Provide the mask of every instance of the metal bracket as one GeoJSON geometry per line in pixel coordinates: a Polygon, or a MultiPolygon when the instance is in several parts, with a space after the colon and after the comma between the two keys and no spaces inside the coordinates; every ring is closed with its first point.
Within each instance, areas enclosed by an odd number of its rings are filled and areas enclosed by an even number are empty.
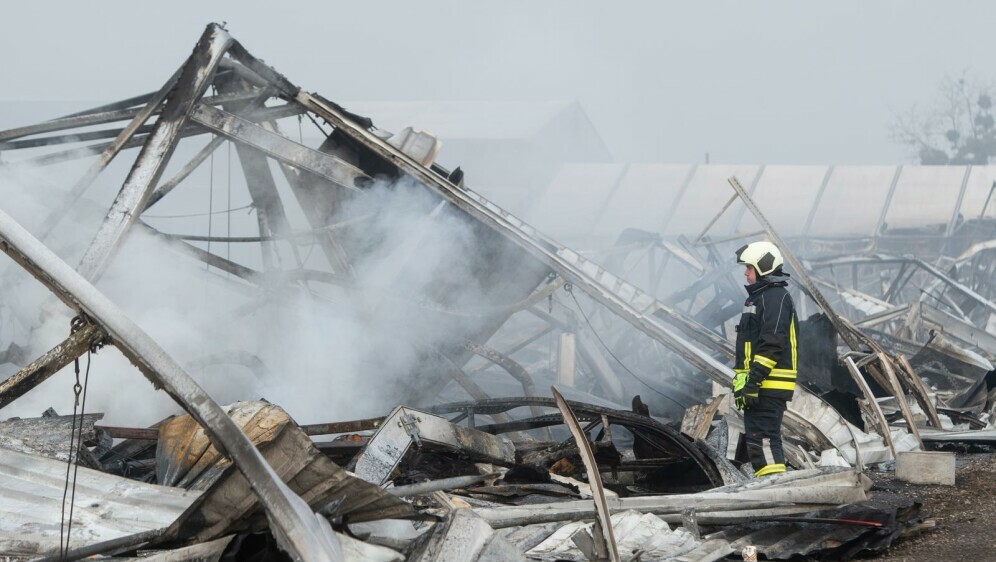
{"type": "Polygon", "coordinates": [[[402,416],[400,421],[398,422],[398,426],[403,428],[409,435],[416,446],[421,449],[422,445],[421,436],[417,424],[422,421],[421,418],[415,416],[409,413],[407,413],[402,416]]]}

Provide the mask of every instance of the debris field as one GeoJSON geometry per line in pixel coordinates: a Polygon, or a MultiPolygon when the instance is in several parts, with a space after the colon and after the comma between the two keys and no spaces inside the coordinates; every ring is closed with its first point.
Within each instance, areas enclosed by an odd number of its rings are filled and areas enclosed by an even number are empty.
{"type": "MultiPolygon", "coordinates": [[[[992,418],[996,386],[996,220],[982,214],[958,208],[946,224],[904,229],[884,224],[891,190],[874,235],[783,236],[755,198],[757,183],[728,178],[728,200],[716,201],[695,231],[673,237],[629,227],[603,248],[566,247],[472,189],[474,171],[442,167],[443,142],[414,127],[391,133],[319,94],[306,91],[249,52],[220,25],[211,24],[181,67],[155,92],[0,133],[0,174],[40,176],[71,163],[84,168],[68,186],[42,180],[31,196],[45,199],[45,213],[22,225],[0,205],[0,248],[10,259],[0,270],[5,299],[26,283],[47,292],[40,316],[2,316],[18,326],[0,354],[15,370],[0,383],[0,410],[22,403],[58,373],[75,370],[74,412],[53,410],[0,420],[0,558],[18,560],[139,559],[147,560],[464,561],[532,560],[695,561],[738,559],[749,546],[763,559],[848,560],[929,543],[937,505],[912,480],[955,479],[954,456],[987,451],[996,440],[992,418]],[[357,353],[371,380],[343,384],[331,365],[313,387],[287,385],[286,395],[374,396],[379,414],[353,420],[328,407],[318,423],[298,423],[293,405],[250,393],[223,405],[204,388],[220,383],[193,376],[194,363],[176,358],[101,282],[120,268],[136,236],[188,267],[180,283],[241,298],[229,319],[236,322],[294,299],[319,314],[355,311],[375,342],[357,353]],[[732,256],[736,247],[763,237],[783,248],[800,314],[800,381],[784,419],[787,473],[755,479],[742,444],[743,418],[730,402],[734,327],[744,295],[732,256]],[[252,236],[190,235],[156,227],[149,209],[183,194],[190,178],[225,145],[245,177],[252,236]],[[131,379],[140,375],[175,402],[175,412],[145,426],[106,423],[123,416],[86,407],[90,364],[115,353],[127,359],[131,379]],[[39,355],[29,351],[43,318],[63,320],[63,341],[39,355]],[[726,213],[749,215],[761,229],[730,237],[709,234],[726,213]],[[111,205],[97,209],[87,192],[125,162],[111,205]],[[398,241],[381,219],[397,206],[414,219],[398,241]],[[293,129],[311,121],[321,132],[321,143],[310,147],[293,129]],[[58,240],[69,224],[82,245],[75,253],[58,240]],[[447,243],[443,269],[424,266],[447,243]],[[404,330],[379,330],[383,318],[404,330]],[[96,213],[94,231],[79,226],[96,213]],[[368,284],[371,269],[385,282],[368,284]]],[[[250,347],[228,351],[224,359],[273,382],[281,380],[250,347]]]]}

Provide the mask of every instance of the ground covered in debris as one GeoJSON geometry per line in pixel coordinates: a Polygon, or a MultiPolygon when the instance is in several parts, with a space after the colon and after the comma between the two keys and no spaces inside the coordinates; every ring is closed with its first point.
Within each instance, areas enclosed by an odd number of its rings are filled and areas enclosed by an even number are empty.
{"type": "Polygon", "coordinates": [[[959,454],[956,487],[915,485],[896,481],[894,472],[872,474],[877,488],[899,492],[921,499],[924,505],[924,516],[935,520],[937,526],[917,536],[900,540],[885,554],[873,559],[882,562],[908,562],[964,559],[969,560],[991,560],[996,549],[996,537],[992,532],[992,523],[996,518],[996,454],[959,454]]]}

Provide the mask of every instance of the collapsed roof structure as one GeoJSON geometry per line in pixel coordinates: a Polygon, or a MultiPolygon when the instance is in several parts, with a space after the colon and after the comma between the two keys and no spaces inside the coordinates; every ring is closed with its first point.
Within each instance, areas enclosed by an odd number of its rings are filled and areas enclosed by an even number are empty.
{"type": "MultiPolygon", "coordinates": [[[[300,560],[620,559],[717,560],[751,543],[772,557],[820,552],[844,558],[886,546],[918,521],[914,502],[869,495],[863,468],[937,441],[974,440],[950,431],[990,427],[992,336],[985,329],[996,310],[984,271],[992,272],[992,249],[982,241],[938,266],[924,256],[900,258],[870,253],[808,261],[787,251],[800,301],[809,298],[822,313],[804,321],[803,336],[813,350],[809,378],[797,391],[786,416],[787,454],[795,472],[753,482],[735,464],[742,421],[724,402],[733,350],[726,335],[741,298],[718,249],[737,241],[708,239],[712,220],[695,240],[629,229],[599,259],[561,244],[464,185],[464,172],[437,164],[440,143],[430,134],[409,128],[392,134],[318,94],[306,92],[250,53],[220,26],[210,24],[184,65],[156,92],[42,123],[0,132],[0,153],[29,155],[2,164],[7,173],[94,157],[76,183],[27,229],[0,210],[0,248],[70,309],[74,318],[67,338],[38,358],[22,356],[28,342],[8,342],[4,360],[24,366],[0,384],[0,408],[8,406],[78,358],[105,346],[115,348],[186,413],[145,428],[103,426],[75,411],[65,443],[65,415],[10,421],[0,431],[0,501],[18,515],[0,524],[0,553],[66,559],[145,548],[182,559],[257,554],[276,547],[300,560]],[[383,316],[407,325],[404,342],[387,333],[371,364],[400,352],[411,356],[404,371],[377,391],[395,406],[384,417],[301,425],[278,406],[254,400],[221,407],[158,342],[97,288],[126,243],[140,233],[219,275],[212,280],[243,296],[235,316],[259,309],[283,293],[304,295],[315,308],[359,300],[365,319],[383,316]],[[171,195],[227,140],[238,155],[258,232],[250,236],[179,235],[150,226],[147,211],[171,195]],[[139,148],[112,202],[72,267],[44,241],[84,205],[84,196],[126,149],[139,148]],[[55,508],[32,514],[33,497],[55,507],[65,462],[77,464],[72,481],[86,483],[70,501],[69,529],[55,508]],[[282,132],[280,121],[301,116],[315,122],[325,139],[314,149],[282,132]],[[376,228],[399,199],[410,217],[400,238],[376,228]],[[241,261],[209,251],[212,244],[251,244],[255,253],[241,261]],[[661,281],[668,262],[683,267],[692,282],[683,290],[661,281]],[[187,162],[174,163],[182,141],[208,140],[187,162]],[[148,517],[127,525],[104,525],[101,510],[116,522],[148,508],[148,517]],[[446,268],[421,268],[445,241],[446,268]],[[299,252],[302,239],[320,252],[320,267],[299,252]],[[440,401],[448,382],[462,389],[464,400],[440,401]],[[840,526],[857,509],[868,524],[840,526]],[[572,400],[540,390],[551,381],[572,400]],[[363,282],[372,267],[382,282],[374,287],[363,282]],[[305,229],[293,224],[291,206],[299,207],[305,229]],[[890,266],[900,271],[888,284],[882,275],[890,266]],[[839,269],[850,270],[850,286],[838,279],[839,269]],[[453,225],[440,237],[432,224],[453,225]],[[46,528],[28,533],[40,518],[46,528]]],[[[746,189],[733,177],[730,205],[739,198],[767,237],[785,243],[746,189]]],[[[252,350],[241,349],[243,365],[260,365],[252,350]]]]}

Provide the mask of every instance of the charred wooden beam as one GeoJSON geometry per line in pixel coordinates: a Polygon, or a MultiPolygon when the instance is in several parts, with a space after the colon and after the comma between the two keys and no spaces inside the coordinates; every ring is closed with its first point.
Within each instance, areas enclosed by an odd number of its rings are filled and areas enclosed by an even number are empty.
{"type": "Polygon", "coordinates": [[[109,436],[116,439],[131,439],[155,441],[159,439],[159,428],[136,428],[109,426],[96,426],[98,429],[102,430],[109,436]]]}
{"type": "Polygon", "coordinates": [[[84,326],[30,364],[0,383],[0,408],[4,407],[40,384],[83,354],[94,344],[106,340],[107,334],[101,327],[94,324],[85,324],[84,326]]]}

